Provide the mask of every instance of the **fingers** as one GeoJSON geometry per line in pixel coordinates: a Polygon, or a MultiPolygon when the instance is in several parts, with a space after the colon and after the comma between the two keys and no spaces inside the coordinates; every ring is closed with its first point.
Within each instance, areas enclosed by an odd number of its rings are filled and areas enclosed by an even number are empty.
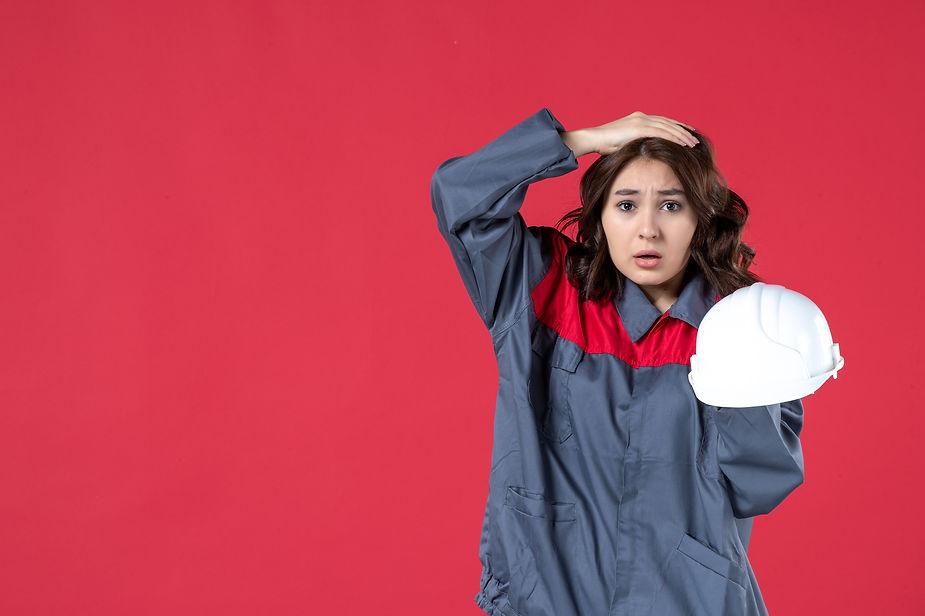
{"type": "Polygon", "coordinates": [[[655,128],[663,131],[670,135],[672,140],[676,141],[682,145],[695,146],[699,141],[675,122],[666,118],[659,116],[649,116],[655,128]]]}
{"type": "Polygon", "coordinates": [[[684,126],[692,130],[696,130],[696,128],[682,122],[669,118],[662,116],[654,115],[649,117],[658,118],[670,122],[684,126]]]}

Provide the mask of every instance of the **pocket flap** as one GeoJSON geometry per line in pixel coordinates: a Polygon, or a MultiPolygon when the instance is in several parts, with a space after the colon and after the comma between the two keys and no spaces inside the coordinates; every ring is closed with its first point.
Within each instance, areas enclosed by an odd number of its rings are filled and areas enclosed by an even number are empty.
{"type": "Polygon", "coordinates": [[[718,553],[711,548],[703,544],[686,533],[683,534],[677,549],[700,564],[745,588],[749,587],[748,575],[746,570],[738,566],[734,562],[718,553]]]}
{"type": "Polygon", "coordinates": [[[544,357],[549,357],[549,365],[574,373],[584,354],[584,350],[577,344],[560,336],[553,330],[541,324],[539,330],[534,333],[531,344],[533,351],[544,357]]]}
{"type": "Polygon", "coordinates": [[[504,501],[505,505],[529,516],[544,518],[562,522],[575,520],[575,504],[570,502],[556,501],[548,501],[541,492],[529,490],[520,486],[508,485],[504,501]]]}

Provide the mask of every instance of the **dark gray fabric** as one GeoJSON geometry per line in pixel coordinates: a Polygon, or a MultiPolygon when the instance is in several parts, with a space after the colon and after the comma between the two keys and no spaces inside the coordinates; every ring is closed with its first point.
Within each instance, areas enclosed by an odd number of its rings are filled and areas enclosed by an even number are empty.
{"type": "MultiPolygon", "coordinates": [[[[528,227],[518,212],[530,183],[576,170],[578,161],[561,140],[562,125],[544,107],[472,154],[443,161],[432,176],[431,195],[438,226],[476,310],[490,333],[500,370],[488,494],[478,552],[483,568],[475,601],[486,614],[503,616],[760,615],[768,613],[746,553],[753,516],[768,513],[804,480],[799,436],[804,418],[801,400],[744,409],[717,408],[698,402],[688,382],[689,362],[634,367],[613,353],[589,352],[539,319],[531,295],[553,266],[549,248],[558,231],[547,227],[528,227]]],[[[692,270],[668,316],[697,327],[715,300],[715,292],[700,272],[692,270]]],[[[628,278],[623,298],[613,305],[634,345],[662,314],[628,278]]]]}

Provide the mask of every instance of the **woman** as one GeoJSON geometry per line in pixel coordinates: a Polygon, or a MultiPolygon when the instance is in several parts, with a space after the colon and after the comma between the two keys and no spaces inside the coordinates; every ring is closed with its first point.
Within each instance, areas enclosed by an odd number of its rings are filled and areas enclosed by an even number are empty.
{"type": "Polygon", "coordinates": [[[768,406],[726,409],[698,402],[687,379],[700,320],[719,298],[759,280],[747,270],[755,253],[740,240],[749,209],[724,183],[703,136],[687,124],[638,112],[601,126],[569,131],[544,107],[474,153],[445,160],[432,175],[431,197],[438,224],[477,311],[491,334],[500,374],[488,495],[479,550],[483,573],[475,601],[485,613],[498,616],[737,615],[768,614],[746,552],[752,516],[768,513],[803,481],[801,399],[768,406]],[[594,152],[601,155],[580,179],[581,207],[559,219],[579,226],[574,241],[556,228],[526,225],[519,211],[529,184],[577,169],[577,157],[594,152]]]}

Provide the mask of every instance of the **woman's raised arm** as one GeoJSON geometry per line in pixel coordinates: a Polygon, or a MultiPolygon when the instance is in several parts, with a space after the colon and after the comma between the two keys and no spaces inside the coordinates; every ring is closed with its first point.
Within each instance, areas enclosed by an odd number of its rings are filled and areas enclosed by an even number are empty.
{"type": "Polygon", "coordinates": [[[563,141],[564,126],[546,108],[542,108],[473,153],[448,159],[437,167],[431,180],[431,199],[439,230],[446,242],[469,295],[481,318],[494,337],[506,330],[529,304],[531,289],[543,276],[542,241],[540,226],[528,227],[519,212],[529,185],[542,179],[562,175],[577,168],[576,154],[563,141]]]}

